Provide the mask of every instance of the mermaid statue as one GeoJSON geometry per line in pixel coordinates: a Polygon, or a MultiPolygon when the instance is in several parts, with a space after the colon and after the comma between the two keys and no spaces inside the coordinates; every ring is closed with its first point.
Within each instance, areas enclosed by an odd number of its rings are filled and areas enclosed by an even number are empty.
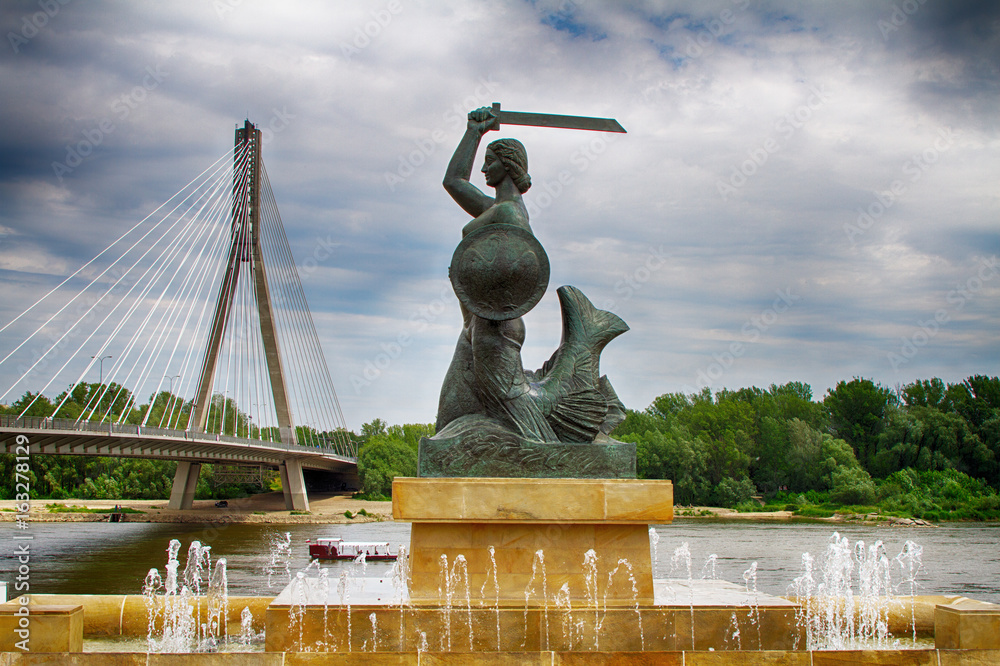
{"type": "Polygon", "coordinates": [[[465,225],[450,268],[450,278],[461,305],[463,327],[440,394],[435,436],[420,441],[420,476],[634,476],[634,446],[613,441],[608,435],[624,418],[624,408],[606,377],[599,374],[599,356],[606,344],[629,328],[617,315],[596,308],[578,289],[566,285],[557,290],[562,311],[563,334],[560,346],[538,371],[525,371],[520,352],[526,335],[522,316],[534,307],[546,290],[549,274],[548,257],[530,229],[528,211],[521,197],[531,185],[524,145],[512,138],[497,139],[487,146],[482,170],[487,185],[496,190],[493,198],[469,182],[482,136],[500,126],[490,107],[470,111],[466,131],[448,165],[443,184],[450,196],[474,219],[465,225]]]}

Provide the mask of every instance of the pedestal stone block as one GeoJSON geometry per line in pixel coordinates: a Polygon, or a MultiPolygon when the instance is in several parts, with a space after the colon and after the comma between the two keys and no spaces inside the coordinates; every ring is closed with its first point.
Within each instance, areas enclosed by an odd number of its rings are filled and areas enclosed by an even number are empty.
{"type": "Polygon", "coordinates": [[[393,519],[408,522],[429,522],[578,523],[663,524],[673,522],[672,482],[661,480],[618,479],[532,479],[510,478],[409,478],[397,477],[393,483],[393,519]]]}
{"type": "Polygon", "coordinates": [[[0,652],[23,652],[16,644],[26,639],[29,652],[82,652],[83,644],[83,607],[79,605],[65,605],[31,604],[22,606],[16,597],[14,600],[0,605],[0,652]]]}
{"type": "Polygon", "coordinates": [[[949,604],[936,606],[934,618],[935,636],[935,646],[939,649],[964,649],[993,650],[1000,649],[1000,605],[963,598],[949,604]]]}
{"type": "Polygon", "coordinates": [[[396,478],[393,485],[393,519],[412,523],[410,551],[410,600],[416,606],[440,604],[448,585],[445,573],[466,571],[469,589],[487,591],[490,599],[501,607],[542,605],[565,585],[570,603],[598,603],[612,607],[653,604],[652,567],[648,532],[650,524],[671,523],[673,516],[672,484],[668,481],[635,480],[478,478],[472,479],[396,478]],[[455,568],[460,555],[465,563],[455,568]],[[586,559],[591,550],[597,559],[586,559]]]}

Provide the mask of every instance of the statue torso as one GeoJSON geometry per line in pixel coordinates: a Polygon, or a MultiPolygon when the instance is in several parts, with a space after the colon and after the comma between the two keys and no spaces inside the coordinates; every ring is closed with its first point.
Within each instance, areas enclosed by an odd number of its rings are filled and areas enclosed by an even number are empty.
{"type": "Polygon", "coordinates": [[[463,228],[463,238],[471,232],[488,224],[507,224],[521,227],[530,232],[531,231],[526,210],[521,202],[509,201],[504,201],[491,206],[463,228]]]}

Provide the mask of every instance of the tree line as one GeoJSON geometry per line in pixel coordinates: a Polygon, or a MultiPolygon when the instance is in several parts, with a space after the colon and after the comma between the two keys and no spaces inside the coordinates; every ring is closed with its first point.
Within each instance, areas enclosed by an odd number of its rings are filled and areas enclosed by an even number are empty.
{"type": "MultiPolygon", "coordinates": [[[[977,375],[949,385],[939,379],[921,380],[892,389],[862,377],[840,382],[820,400],[815,400],[810,385],[800,382],[713,392],[707,388],[696,394],[670,393],[659,396],[646,410],[626,410],[626,418],[611,435],[616,439],[637,444],[637,477],[672,480],[677,504],[756,508],[764,501],[774,508],[793,508],[803,515],[829,515],[836,506],[933,519],[1000,519],[1000,378],[977,375]]],[[[389,497],[392,477],[416,475],[418,437],[434,432],[430,425],[388,426],[378,419],[362,427],[359,470],[367,495],[374,499],[389,497]]]]}
{"type": "Polygon", "coordinates": [[[933,519],[943,517],[1000,518],[1000,503],[995,492],[1000,488],[1000,378],[976,375],[950,385],[936,378],[890,389],[863,377],[840,382],[817,402],[809,385],[797,382],[762,389],[755,387],[694,394],[668,393],[656,398],[645,411],[628,411],[626,420],[612,433],[617,439],[636,443],[638,476],[673,480],[676,503],[736,507],[755,497],[785,499],[792,503],[868,507],[933,519]]]}
{"type": "MultiPolygon", "coordinates": [[[[844,505],[932,519],[1000,519],[1000,378],[977,375],[952,384],[938,379],[922,380],[890,389],[864,377],[840,382],[817,401],[809,385],[800,382],[713,392],[707,388],[696,394],[665,393],[644,410],[626,410],[626,418],[611,435],[616,439],[637,444],[637,476],[649,479],[671,479],[677,504],[749,508],[763,501],[780,508],[796,508],[802,515],[844,505]]],[[[165,498],[169,493],[175,463],[131,459],[35,456],[33,492],[39,497],[165,498]]],[[[394,476],[416,476],[418,439],[435,433],[431,424],[391,425],[378,418],[361,426],[361,433],[346,433],[359,447],[358,468],[366,498],[389,499],[394,476]]],[[[191,408],[164,391],[126,415],[127,422],[140,422],[150,410],[149,422],[184,428],[191,408]]],[[[86,415],[99,385],[81,385],[56,416],[86,415]]],[[[246,414],[221,400],[217,414],[233,409],[224,432],[253,431],[246,414]]],[[[54,405],[42,396],[28,412],[47,416],[54,405]]],[[[29,394],[0,413],[18,413],[35,397],[29,394]]],[[[14,476],[1,471],[10,461],[0,462],[0,484],[5,496],[12,496],[6,482],[14,476]]],[[[121,409],[126,409],[130,398],[119,398],[121,409]]],[[[106,403],[104,410],[121,415],[106,403]]],[[[200,487],[199,497],[212,493],[200,487]]],[[[250,492],[252,488],[228,490],[250,492]]]]}

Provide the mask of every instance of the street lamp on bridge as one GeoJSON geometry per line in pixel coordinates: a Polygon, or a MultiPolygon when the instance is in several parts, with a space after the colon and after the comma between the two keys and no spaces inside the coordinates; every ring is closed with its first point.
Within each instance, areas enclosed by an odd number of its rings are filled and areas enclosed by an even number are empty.
{"type": "Polygon", "coordinates": [[[258,425],[257,423],[258,431],[258,440],[262,440],[262,433],[263,425],[266,419],[262,413],[261,408],[266,409],[268,403],[264,402],[265,403],[254,403],[255,412],[258,416],[258,425]]]}
{"type": "MultiPolygon", "coordinates": [[[[103,356],[99,358],[93,354],[90,358],[99,360],[99,368],[100,376],[99,383],[101,388],[100,389],[102,392],[100,403],[98,407],[101,410],[103,410],[103,399],[104,395],[103,384],[103,361],[114,357],[111,355],[103,356]]],[[[111,420],[109,417],[109,421],[111,420]]],[[[103,421],[103,415],[102,418],[103,421]]]]}
{"type": "MultiPolygon", "coordinates": [[[[180,374],[172,376],[164,376],[164,378],[168,378],[170,380],[169,389],[169,396],[167,404],[164,409],[164,414],[167,415],[167,409],[171,404],[171,402],[175,402],[173,391],[173,381],[180,378],[180,374]]],[[[170,428],[170,418],[168,415],[167,420],[167,427],[170,428]]],[[[160,422],[162,427],[163,418],[162,417],[160,422]]]]}
{"type": "Polygon", "coordinates": [[[93,355],[90,358],[99,360],[100,376],[100,384],[103,385],[103,360],[110,359],[114,357],[111,355],[103,356],[99,358],[93,355]]]}

